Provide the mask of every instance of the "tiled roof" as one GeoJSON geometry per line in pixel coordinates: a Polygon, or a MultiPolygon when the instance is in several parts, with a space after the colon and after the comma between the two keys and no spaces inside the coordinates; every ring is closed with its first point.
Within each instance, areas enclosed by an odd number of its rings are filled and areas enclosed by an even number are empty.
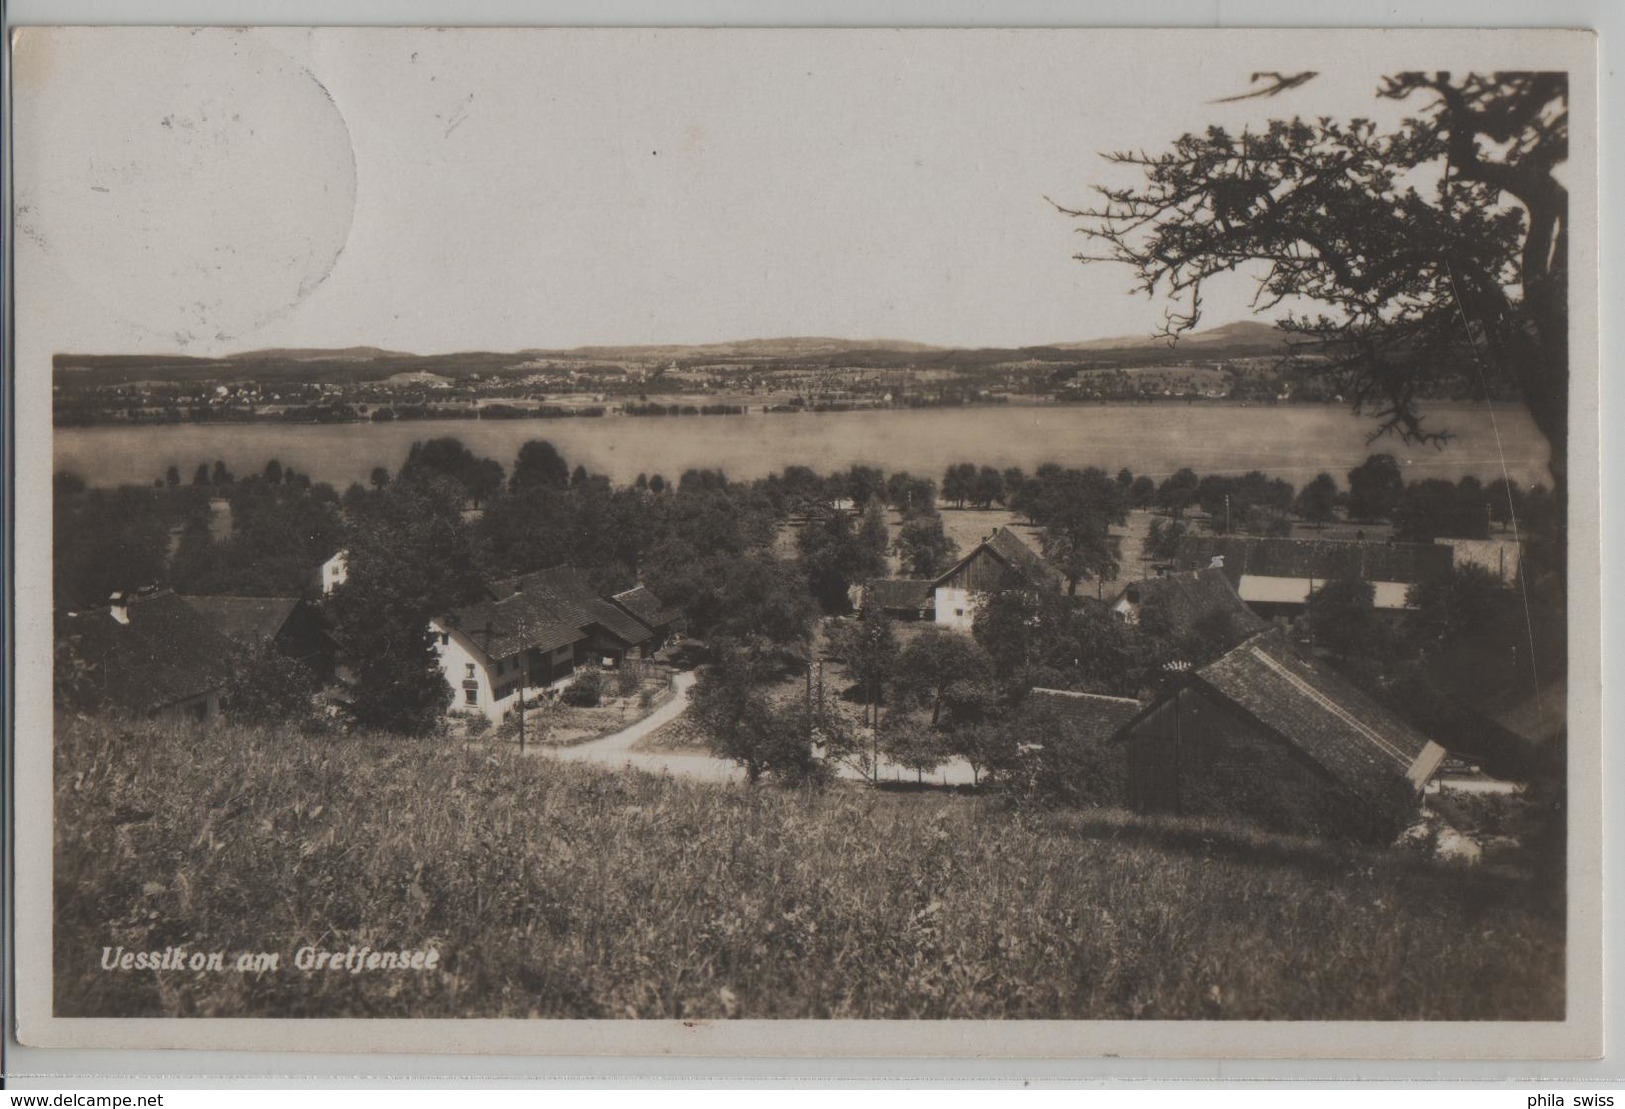
{"type": "Polygon", "coordinates": [[[587,638],[592,627],[597,625],[629,645],[643,644],[654,635],[650,629],[628,612],[597,595],[573,567],[561,566],[490,583],[497,599],[455,610],[448,622],[464,631],[491,658],[505,658],[524,650],[550,651],[587,638]]]}
{"type": "Polygon", "coordinates": [[[1222,569],[1205,569],[1131,582],[1118,597],[1140,606],[1151,603],[1159,608],[1167,621],[1169,633],[1176,636],[1190,635],[1204,621],[1220,615],[1228,617],[1233,642],[1264,629],[1266,623],[1248,608],[1222,569]]]}
{"type": "Polygon", "coordinates": [[[1035,584],[1057,584],[1057,576],[1039,554],[1035,551],[1010,528],[1002,527],[980,542],[945,572],[932,581],[933,586],[948,580],[976,558],[985,550],[1028,582],[1035,584]]]}
{"type": "Polygon", "coordinates": [[[642,585],[612,596],[611,601],[650,628],[658,628],[675,622],[682,615],[678,609],[668,607],[648,588],[642,585]]]}
{"type": "Polygon", "coordinates": [[[985,541],[987,547],[996,553],[1009,565],[1031,581],[1036,582],[1050,577],[1049,568],[1042,558],[1013,531],[1007,527],[1001,527],[985,541]]]}
{"type": "Polygon", "coordinates": [[[459,629],[491,659],[506,658],[526,650],[551,651],[585,639],[588,635],[581,624],[557,617],[545,596],[516,593],[501,600],[478,603],[455,610],[441,622],[448,627],[459,629]]]}
{"type": "Polygon", "coordinates": [[[1378,800],[1386,799],[1396,785],[1407,782],[1419,790],[1446,755],[1443,749],[1318,660],[1301,658],[1281,634],[1271,631],[1247,641],[1195,674],[1198,680],[1309,757],[1347,787],[1378,800]]]}
{"type": "Polygon", "coordinates": [[[1115,734],[1145,707],[1141,702],[1133,699],[1036,687],[1029,692],[1031,699],[1062,714],[1079,728],[1083,737],[1096,742],[1104,741],[1115,734]]]}
{"type": "Polygon", "coordinates": [[[921,611],[931,604],[933,581],[924,579],[874,579],[865,583],[863,601],[864,607],[875,606],[884,611],[889,610],[921,611]]]}
{"type": "Polygon", "coordinates": [[[1450,572],[1453,561],[1451,548],[1440,544],[1384,543],[1342,540],[1186,535],[1175,559],[1176,570],[1208,569],[1215,557],[1222,557],[1224,574],[1236,583],[1243,574],[1265,577],[1366,580],[1412,583],[1436,578],[1450,572]]]}
{"type": "Polygon", "coordinates": [[[137,712],[151,711],[223,687],[237,646],[179,596],[166,592],[151,596],[133,596],[127,610],[128,624],[115,621],[107,607],[64,617],[59,629],[69,651],[88,667],[88,685],[113,705],[137,712]]]}
{"type": "Polygon", "coordinates": [[[261,647],[275,638],[299,604],[299,599],[289,597],[183,596],[182,599],[218,630],[236,643],[252,648],[261,647]]]}

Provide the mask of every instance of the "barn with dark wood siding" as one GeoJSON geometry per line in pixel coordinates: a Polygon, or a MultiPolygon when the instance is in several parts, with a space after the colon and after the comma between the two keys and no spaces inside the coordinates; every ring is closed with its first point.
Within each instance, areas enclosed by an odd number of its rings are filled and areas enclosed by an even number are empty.
{"type": "Polygon", "coordinates": [[[1422,791],[1447,752],[1318,660],[1302,657],[1281,632],[1271,630],[1250,639],[1211,664],[1181,678],[1116,733],[1126,752],[1129,803],[1137,810],[1238,817],[1281,831],[1376,840],[1391,839],[1418,811],[1422,791]]]}

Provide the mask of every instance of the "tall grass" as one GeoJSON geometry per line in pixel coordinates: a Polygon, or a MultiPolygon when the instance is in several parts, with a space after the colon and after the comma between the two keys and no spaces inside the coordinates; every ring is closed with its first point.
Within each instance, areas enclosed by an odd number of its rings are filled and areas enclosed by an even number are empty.
{"type": "Polygon", "coordinates": [[[55,998],[57,1015],[668,1017],[1549,1019],[1562,1017],[1562,922],[1517,872],[1441,868],[1417,858],[1112,814],[1027,814],[975,796],[882,793],[849,786],[808,793],[693,783],[379,735],[338,739],[227,728],[193,731],[62,718],[57,729],[55,998]],[[273,973],[101,970],[104,944],[130,950],[280,951],[283,968],[273,973]],[[295,948],[439,947],[438,970],[309,975],[290,966],[295,948]]]}

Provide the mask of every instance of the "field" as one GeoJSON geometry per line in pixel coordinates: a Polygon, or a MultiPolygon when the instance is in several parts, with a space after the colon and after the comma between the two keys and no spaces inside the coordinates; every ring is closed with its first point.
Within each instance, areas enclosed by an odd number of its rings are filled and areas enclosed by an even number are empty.
{"type": "Polygon", "coordinates": [[[1562,919],[1526,871],[1493,867],[1454,869],[1409,856],[1110,813],[1024,811],[995,796],[833,787],[823,793],[712,785],[558,763],[440,741],[271,734],[223,727],[197,732],[61,717],[56,733],[55,1008],[57,1015],[637,1017],[1555,1019],[1564,1015],[1562,919]],[[305,947],[438,950],[436,969],[333,973],[297,970],[293,955],[305,947]],[[226,952],[226,970],[105,970],[104,945],[138,951],[226,952]],[[231,970],[236,952],[279,953],[278,970],[231,970]]]}

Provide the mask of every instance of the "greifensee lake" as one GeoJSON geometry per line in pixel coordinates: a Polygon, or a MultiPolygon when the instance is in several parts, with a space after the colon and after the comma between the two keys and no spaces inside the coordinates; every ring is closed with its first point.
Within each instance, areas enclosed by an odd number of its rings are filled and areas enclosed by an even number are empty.
{"type": "Polygon", "coordinates": [[[861,463],[938,478],[948,465],[962,461],[1030,470],[1046,461],[1163,477],[1186,465],[1201,473],[1238,473],[1257,468],[1301,485],[1323,469],[1346,485],[1345,472],[1376,450],[1398,458],[1410,479],[1475,475],[1488,482],[1504,471],[1524,485],[1549,481],[1547,445],[1521,407],[1451,406],[1430,408],[1427,424],[1456,435],[1442,448],[1403,443],[1391,435],[1368,444],[1374,422],[1332,405],[1248,406],[1160,403],[1146,405],[1012,406],[832,413],[754,413],[738,416],[568,418],[552,420],[449,420],[329,425],[207,424],[58,428],[54,438],[55,468],[75,472],[92,484],[149,483],[175,464],[188,482],[198,463],[222,460],[239,476],[258,471],[272,458],[341,489],[353,482],[366,482],[374,467],[398,468],[413,441],[453,435],[475,452],[510,466],[521,444],[533,438],[550,440],[568,460],[625,484],[641,473],[675,479],[688,467],[720,468],[734,479],[752,479],[800,463],[825,472],[861,463]]]}

